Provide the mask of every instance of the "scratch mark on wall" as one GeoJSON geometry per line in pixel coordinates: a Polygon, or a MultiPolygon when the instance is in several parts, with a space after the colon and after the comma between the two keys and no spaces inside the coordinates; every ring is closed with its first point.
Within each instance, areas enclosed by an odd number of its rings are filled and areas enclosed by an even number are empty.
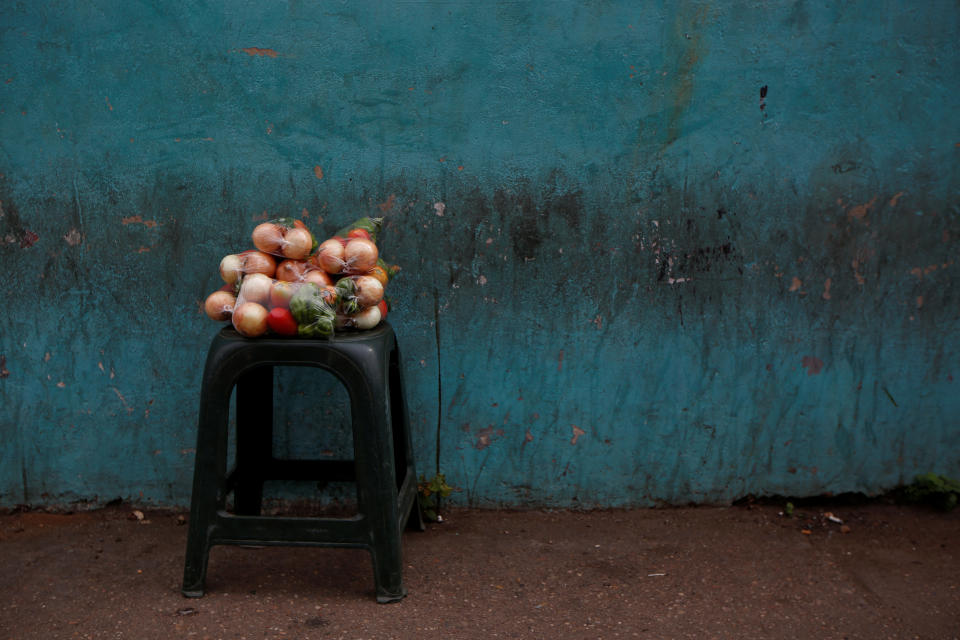
{"type": "Polygon", "coordinates": [[[802,366],[807,369],[808,376],[816,375],[820,373],[824,365],[822,360],[813,356],[804,356],[802,359],[802,366]]]}
{"type": "Polygon", "coordinates": [[[525,433],[524,440],[522,444],[522,447],[531,442],[535,439],[534,438],[532,434],[528,428],[525,433]]]}
{"type": "Polygon", "coordinates": [[[10,371],[6,367],[6,357],[0,354],[0,379],[10,377],[10,371]]]}
{"type": "Polygon", "coordinates": [[[898,407],[898,405],[894,398],[887,388],[884,386],[882,389],[894,407],[898,407]]]}
{"type": "Polygon", "coordinates": [[[586,431],[578,427],[576,424],[571,425],[572,429],[573,436],[570,441],[570,445],[576,445],[578,440],[580,436],[585,435],[586,431]]]}
{"type": "Polygon", "coordinates": [[[113,111],[114,109],[111,103],[110,102],[109,97],[105,97],[105,102],[107,106],[110,111],[113,111]]]}
{"type": "Polygon", "coordinates": [[[558,355],[558,359],[557,370],[558,372],[562,371],[564,356],[564,350],[560,350],[558,355]]]}
{"type": "Polygon", "coordinates": [[[256,56],[276,58],[279,54],[275,50],[268,48],[248,47],[241,50],[246,53],[250,56],[256,56]]]}
{"type": "Polygon", "coordinates": [[[904,193],[903,191],[900,191],[891,198],[889,202],[889,206],[892,208],[897,206],[899,200],[904,193]]]}
{"type": "Polygon", "coordinates": [[[802,286],[802,281],[797,277],[792,277],[791,284],[788,291],[792,292],[800,290],[802,286]]]}
{"type": "Polygon", "coordinates": [[[832,278],[826,278],[824,285],[824,290],[821,297],[825,300],[830,300],[831,296],[830,291],[832,283],[832,278]]]}
{"type": "Polygon", "coordinates": [[[115,392],[116,396],[117,395],[128,414],[133,413],[134,409],[130,407],[122,393],[115,386],[110,388],[115,392]]]}
{"type": "Polygon", "coordinates": [[[64,236],[64,240],[71,246],[76,246],[82,242],[82,237],[79,231],[75,227],[64,236]]]}
{"type": "Polygon", "coordinates": [[[315,165],[313,169],[314,174],[318,180],[322,180],[324,176],[323,168],[318,165],[315,165]]]}
{"type": "Polygon", "coordinates": [[[433,206],[437,216],[442,217],[445,211],[445,203],[441,202],[436,202],[433,206]]]}

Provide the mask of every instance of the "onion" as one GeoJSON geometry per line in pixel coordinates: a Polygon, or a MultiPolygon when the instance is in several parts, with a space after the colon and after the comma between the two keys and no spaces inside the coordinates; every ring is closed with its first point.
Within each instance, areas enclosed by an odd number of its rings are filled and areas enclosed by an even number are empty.
{"type": "Polygon", "coordinates": [[[254,246],[261,251],[272,254],[280,254],[284,244],[284,238],[286,229],[283,226],[268,222],[259,225],[255,228],[252,234],[252,239],[254,246]]]}
{"type": "Polygon", "coordinates": [[[220,267],[220,275],[227,284],[235,284],[242,274],[243,264],[243,258],[238,255],[232,254],[226,256],[221,260],[220,267]]]}
{"type": "Polygon", "coordinates": [[[237,306],[233,313],[232,321],[234,326],[238,332],[247,337],[255,337],[261,335],[267,331],[268,325],[267,321],[268,311],[264,306],[254,302],[244,302],[237,306]]]}
{"type": "Polygon", "coordinates": [[[331,278],[325,271],[316,269],[306,271],[301,278],[305,282],[313,282],[322,288],[326,286],[331,286],[333,283],[331,278]]]}
{"type": "Polygon", "coordinates": [[[325,271],[332,274],[340,273],[344,267],[344,247],[338,239],[332,238],[325,241],[319,245],[317,254],[314,258],[315,262],[325,271]]]}
{"type": "Polygon", "coordinates": [[[285,281],[275,281],[272,285],[269,298],[269,303],[272,308],[289,308],[290,300],[299,288],[299,285],[285,281]]]}
{"type": "Polygon", "coordinates": [[[230,293],[225,291],[216,291],[208,296],[205,301],[204,306],[205,312],[212,320],[221,321],[229,319],[236,304],[236,297],[230,293]]]}
{"type": "Polygon", "coordinates": [[[264,304],[269,300],[271,290],[273,286],[273,280],[264,274],[256,273],[245,275],[242,281],[239,296],[245,302],[252,302],[264,304]]]}
{"type": "Polygon", "coordinates": [[[370,240],[363,238],[351,238],[344,248],[343,259],[350,273],[365,273],[369,271],[376,265],[379,254],[376,244],[370,240]]]}
{"type": "Polygon", "coordinates": [[[304,273],[308,266],[305,261],[297,260],[283,260],[277,267],[275,275],[275,279],[290,282],[296,282],[302,280],[304,273]]]}
{"type": "Polygon", "coordinates": [[[374,328],[379,324],[382,318],[380,310],[377,306],[372,306],[352,316],[352,324],[355,328],[363,330],[374,328]]]}
{"type": "Polygon", "coordinates": [[[358,276],[354,278],[356,289],[356,295],[358,302],[361,307],[370,307],[375,305],[383,298],[384,292],[383,286],[377,278],[370,276],[358,276]]]}
{"type": "Polygon", "coordinates": [[[313,242],[313,238],[310,232],[303,228],[295,227],[287,230],[284,238],[285,242],[281,249],[284,256],[291,259],[301,260],[307,258],[312,248],[313,242]]]}
{"type": "Polygon", "coordinates": [[[276,261],[271,255],[258,251],[249,251],[240,255],[243,262],[242,271],[246,274],[261,273],[271,277],[275,274],[276,266],[276,261]]]}

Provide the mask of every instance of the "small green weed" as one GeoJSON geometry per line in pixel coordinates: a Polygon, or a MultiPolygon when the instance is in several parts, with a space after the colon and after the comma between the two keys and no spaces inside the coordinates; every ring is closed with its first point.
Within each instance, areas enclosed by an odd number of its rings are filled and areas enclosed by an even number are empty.
{"type": "Polygon", "coordinates": [[[913,482],[902,489],[901,495],[907,502],[928,504],[945,511],[954,509],[960,500],[960,481],[931,472],[917,476],[913,482]]]}
{"type": "Polygon", "coordinates": [[[442,519],[440,514],[441,500],[449,496],[455,489],[447,484],[444,474],[438,473],[432,479],[428,480],[422,475],[418,487],[418,496],[419,502],[424,518],[431,522],[438,522],[442,519]]]}

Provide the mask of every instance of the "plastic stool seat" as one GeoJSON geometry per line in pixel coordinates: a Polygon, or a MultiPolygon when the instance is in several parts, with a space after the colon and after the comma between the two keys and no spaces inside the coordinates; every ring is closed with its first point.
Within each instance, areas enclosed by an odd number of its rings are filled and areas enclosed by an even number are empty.
{"type": "Polygon", "coordinates": [[[246,339],[231,328],[221,329],[211,344],[203,373],[192,498],[182,592],[187,597],[203,596],[210,547],[219,544],[342,547],[366,548],[371,552],[377,602],[398,602],[406,593],[402,579],[401,532],[409,524],[424,528],[417,499],[417,483],[397,345],[393,328],[385,322],[373,330],[335,336],[328,340],[266,338],[246,339]],[[272,457],[273,375],[274,366],[314,366],[331,372],[343,383],[349,393],[354,449],[354,460],[280,460],[272,457]],[[355,480],[357,487],[358,513],[350,518],[261,516],[263,485],[266,480],[355,480]],[[236,466],[228,473],[228,425],[231,393],[236,385],[236,466]],[[234,513],[227,512],[227,496],[234,493],[234,513]]]}

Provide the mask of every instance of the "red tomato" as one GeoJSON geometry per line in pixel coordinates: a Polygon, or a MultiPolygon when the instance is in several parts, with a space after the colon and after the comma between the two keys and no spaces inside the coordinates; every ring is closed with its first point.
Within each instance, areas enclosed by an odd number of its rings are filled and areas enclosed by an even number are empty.
{"type": "Polygon", "coordinates": [[[276,333],[282,335],[296,335],[298,330],[297,323],[289,309],[277,307],[270,311],[267,317],[267,323],[270,329],[276,333]]]}
{"type": "Polygon", "coordinates": [[[381,319],[385,319],[387,317],[388,307],[387,303],[385,299],[381,299],[377,306],[380,310],[381,314],[381,319]]]}
{"type": "Polygon", "coordinates": [[[348,232],[348,238],[363,238],[368,240],[372,240],[371,236],[367,230],[360,228],[356,228],[348,232]]]}

